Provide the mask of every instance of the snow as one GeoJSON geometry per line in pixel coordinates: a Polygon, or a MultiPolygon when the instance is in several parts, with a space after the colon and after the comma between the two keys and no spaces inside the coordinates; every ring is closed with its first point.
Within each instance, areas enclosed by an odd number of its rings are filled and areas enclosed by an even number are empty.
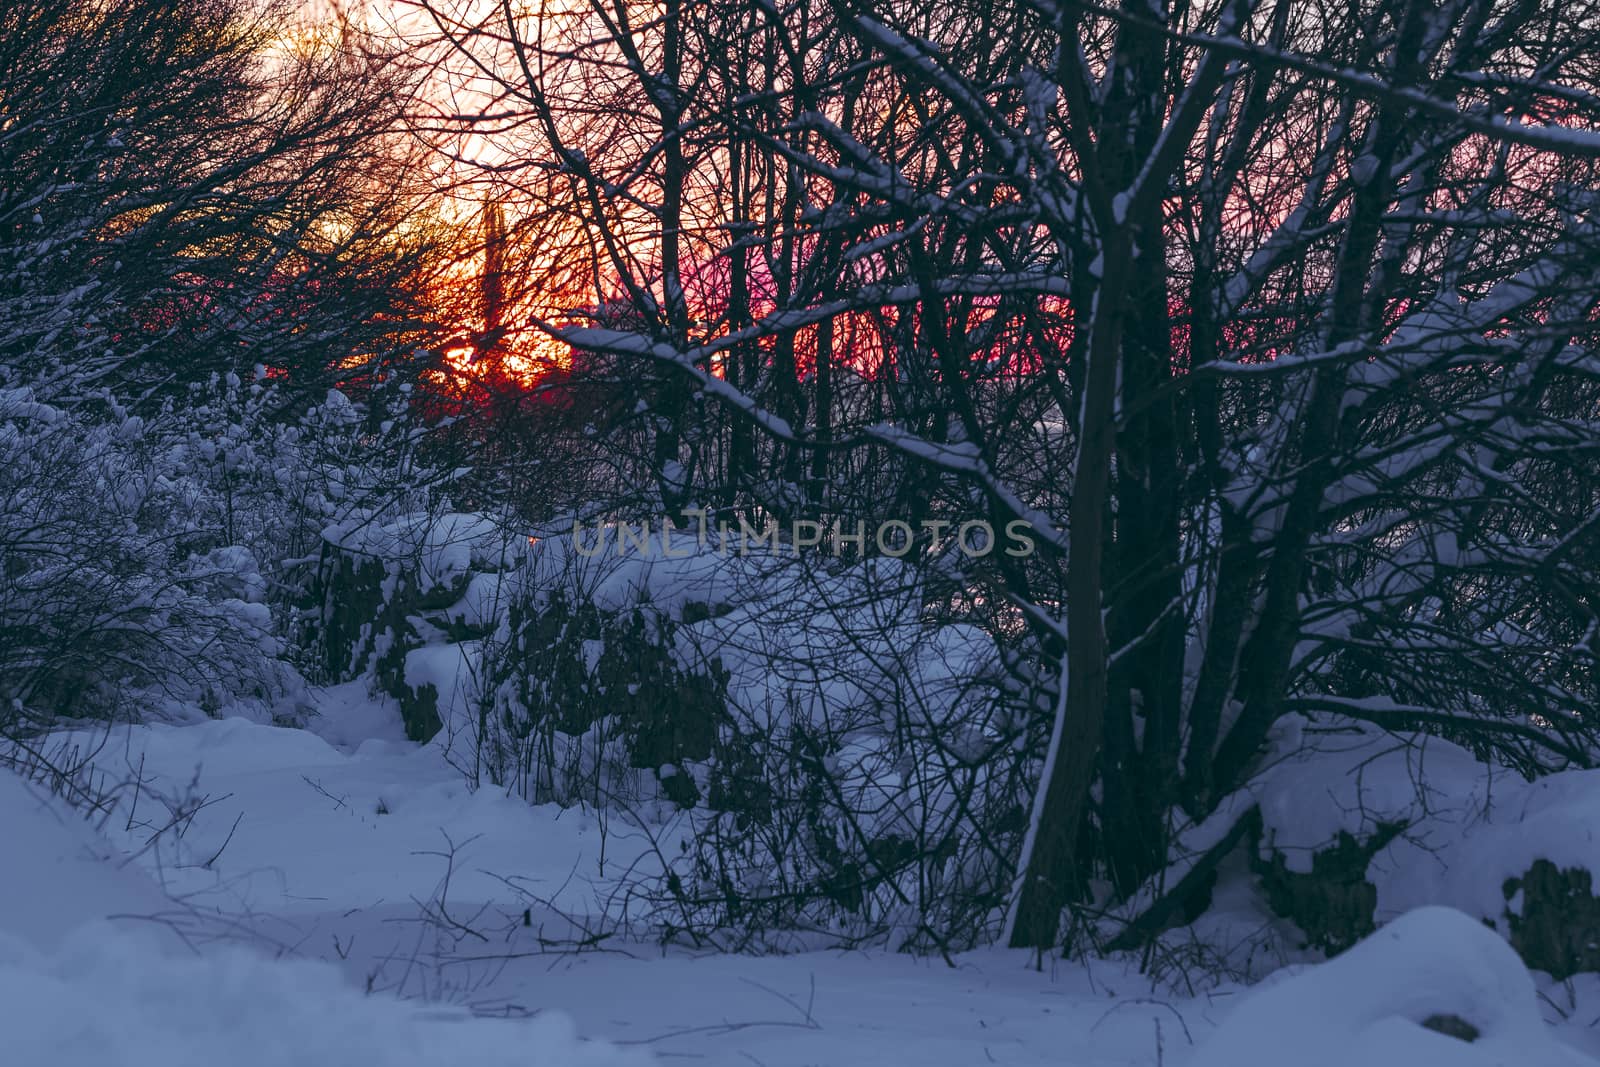
{"type": "Polygon", "coordinates": [[[404,680],[407,686],[416,689],[432,685],[437,692],[438,714],[444,727],[434,740],[436,744],[449,748],[453,741],[476,737],[476,717],[472,697],[474,680],[477,676],[477,656],[479,645],[475,641],[456,644],[435,644],[423,646],[406,654],[404,680]]]}
{"type": "Polygon", "coordinates": [[[1505,911],[1518,911],[1520,900],[1507,901],[1502,888],[1508,879],[1523,877],[1536,860],[1545,859],[1562,869],[1587,870],[1596,886],[1600,881],[1600,770],[1574,770],[1551,775],[1529,783],[1511,776],[1476,794],[1474,806],[1461,809],[1458,819],[1435,819],[1391,844],[1374,858],[1368,876],[1379,889],[1378,913],[1380,920],[1415,907],[1424,900],[1452,905],[1505,931],[1505,911]]]}
{"type": "MultiPolygon", "coordinates": [[[[98,830],[14,778],[0,773],[0,821],[14,861],[0,884],[0,1022],[13,1062],[33,1065],[331,1064],[558,1064],[576,1067],[686,1060],[718,1067],[895,1064],[960,1067],[986,1063],[1086,1067],[1252,1067],[1256,1064],[1531,1065],[1589,1063],[1555,1039],[1579,1040],[1600,990],[1576,989],[1575,1025],[1554,1032],[1541,1019],[1532,981],[1503,940],[1472,917],[1436,908],[1409,912],[1333,962],[1281,973],[1253,991],[1226,982],[1182,996],[1138,971],[1136,961],[1067,962],[996,949],[925,959],[873,950],[758,957],[700,953],[630,940],[620,926],[627,873],[648,872],[653,838],[671,846],[672,824],[637,825],[616,814],[527,804],[486,783],[473,791],[439,745],[405,743],[394,704],[353,683],[317,691],[313,730],[282,729],[240,719],[119,727],[105,734],[97,764],[113,779],[138,773],[147,790],[136,812],[122,802],[98,830]],[[1434,1013],[1458,1014],[1484,1033],[1470,1045],[1418,1026],[1434,1013]],[[201,801],[180,832],[155,833],[167,820],[162,797],[201,801]],[[583,953],[568,949],[587,930],[606,934],[583,953]]],[[[1403,808],[1397,784],[1407,764],[1399,754],[1369,763],[1362,794],[1379,812],[1403,808]]],[[[1579,812],[1591,779],[1562,776],[1528,800],[1525,814],[1579,812]]],[[[1339,773],[1375,753],[1343,739],[1348,751],[1308,783],[1349,799],[1339,773]]],[[[1306,841],[1348,824],[1307,805],[1306,841]]],[[[951,633],[928,677],[963,647],[951,633]]],[[[1248,894],[1223,902],[1247,919],[1248,894]]],[[[1426,754],[1449,768],[1449,748],[1426,754]]]]}
{"type": "Polygon", "coordinates": [[[504,1021],[475,1018],[462,1011],[423,1011],[395,999],[364,996],[327,963],[275,960],[236,946],[193,957],[163,955],[145,938],[92,925],[79,929],[57,953],[44,954],[0,933],[0,1022],[9,1062],[37,1067],[203,1067],[224,1063],[237,1067],[340,1067],[362,1063],[406,1067],[460,1063],[496,1067],[642,1067],[651,1061],[643,1052],[580,1041],[571,1022],[558,1015],[504,1021]]]}
{"type": "Polygon", "coordinates": [[[1278,1067],[1287,1061],[1312,1067],[1505,1067],[1577,1065],[1590,1061],[1552,1039],[1540,1015],[1534,983],[1511,948],[1476,921],[1452,908],[1428,907],[1408,913],[1333,960],[1269,984],[1249,994],[1190,1062],[1190,1067],[1278,1067]],[[1475,1027],[1480,1036],[1471,1043],[1424,1028],[1421,1024],[1438,1016],[1453,1016],[1475,1027]]]}
{"type": "MultiPolygon", "coordinates": [[[[583,955],[544,950],[536,938],[566,936],[563,913],[595,922],[606,909],[607,876],[640,867],[646,844],[637,830],[597,813],[527,805],[489,786],[472,792],[436,749],[380,738],[352,744],[358,729],[394,712],[353,685],[320,692],[316,734],[237,720],[117,728],[99,757],[108,772],[139,768],[151,790],[192,791],[209,799],[183,835],[144,849],[154,817],[116,812],[101,839],[66,813],[46,813],[50,835],[74,828],[64,850],[90,857],[55,880],[26,882],[21,892],[36,901],[56,900],[56,883],[113,886],[100,869],[128,876],[135,888],[72,909],[84,921],[109,913],[173,914],[202,955],[174,946],[167,956],[145,942],[166,926],[133,921],[126,939],[93,933],[66,944],[0,948],[0,984],[36,986],[34,1001],[0,999],[0,1021],[32,1064],[345,1063],[419,1064],[508,1063],[503,1043],[526,1049],[521,1064],[643,1063],[572,1043],[569,1024],[543,1021],[570,1015],[580,1033],[673,1059],[718,1065],[925,1063],[932,1067],[1053,1062],[1067,1033],[1095,1067],[1152,1063],[1159,1019],[1169,1045],[1184,1046],[1183,1025],[1204,1031],[1203,1011],[1184,1024],[1163,1007],[1114,1000],[1100,984],[1136,991],[1149,985],[1120,965],[1029,969],[1026,954],[993,952],[956,957],[956,965],[878,952],[819,952],[780,957],[706,956],[622,941],[583,955]],[[418,915],[434,906],[486,935],[441,939],[418,915]],[[52,1029],[82,1034],[70,1053],[51,1058],[52,1029]],[[470,1012],[534,1013],[532,1023],[471,1019],[470,1012]],[[82,1019],[83,1004],[99,1004],[92,1027],[82,1019]],[[133,856],[121,869],[92,858],[133,856]],[[452,841],[458,853],[448,884],[444,880],[452,841]],[[29,1020],[8,1019],[26,1003],[29,1020]],[[264,960],[263,947],[288,960],[264,960]]],[[[7,818],[31,811],[12,791],[0,792],[7,818]]],[[[36,848],[25,865],[35,873],[47,868],[36,848]]]]}
{"type": "Polygon", "coordinates": [[[338,714],[313,716],[306,728],[343,752],[351,752],[368,745],[370,751],[382,751],[385,744],[405,744],[406,736],[396,703],[392,698],[372,692],[371,681],[365,677],[330,687],[323,691],[323,706],[338,709],[338,714]]]}
{"type": "MultiPolygon", "coordinates": [[[[679,659],[695,666],[716,660],[728,673],[731,704],[748,713],[787,706],[792,700],[821,712],[869,704],[871,696],[914,692],[930,707],[954,706],[993,659],[992,640],[971,626],[924,627],[918,619],[910,572],[896,559],[878,558],[826,572],[798,566],[787,552],[740,554],[737,530],[723,555],[716,532],[697,545],[693,530],[673,535],[669,554],[657,530],[620,538],[616,527],[608,527],[602,542],[591,527],[574,537],[545,537],[534,547],[521,590],[541,604],[554,590],[607,611],[620,611],[644,603],[677,620],[691,602],[713,609],[709,618],[681,626],[677,636],[679,659]]],[[[447,680],[456,673],[442,668],[428,676],[447,680]]]]}
{"type": "MultiPolygon", "coordinates": [[[[738,528],[732,528],[727,557],[720,554],[714,532],[707,532],[702,543],[698,530],[685,530],[670,534],[670,545],[663,540],[659,524],[643,529],[635,525],[607,525],[600,527],[585,525],[573,536],[544,537],[531,549],[529,568],[519,579],[523,590],[541,598],[558,589],[592,603],[603,612],[631,608],[645,598],[659,610],[676,617],[690,600],[705,604],[727,603],[741,598],[761,572],[763,561],[739,556],[738,528]]],[[[765,530],[750,531],[752,544],[765,530]]],[[[764,556],[768,549],[751,547],[750,551],[764,556]]]]}
{"type": "MultiPolygon", "coordinates": [[[[0,825],[4,830],[7,868],[0,885],[0,927],[42,951],[55,951],[77,924],[91,920],[109,920],[111,916],[159,913],[171,905],[159,886],[140,869],[108,861],[111,846],[76,814],[53,800],[40,788],[27,783],[9,771],[0,770],[0,825]]],[[[138,924],[137,919],[118,920],[119,924],[138,924]]]]}
{"type": "MultiPolygon", "coordinates": [[[[645,1053],[579,1039],[571,1020],[557,1013],[512,1020],[479,1019],[466,1011],[365,995],[330,963],[307,959],[273,959],[251,945],[208,945],[202,954],[176,936],[177,924],[166,920],[181,909],[142,870],[112,860],[110,842],[97,836],[76,814],[8,771],[0,771],[0,822],[8,848],[8,872],[0,882],[0,1034],[4,1035],[7,1062],[37,1067],[182,1067],[225,1063],[246,1067],[370,1063],[396,1067],[466,1063],[495,1067],[640,1067],[652,1061],[645,1053]]],[[[239,737],[237,729],[209,740],[239,737]]]]}
{"type": "Polygon", "coordinates": [[[1428,904],[1457,908],[1505,935],[1507,911],[1517,911],[1519,902],[1505,898],[1505,882],[1525,876],[1536,860],[1548,860],[1560,869],[1585,869],[1600,886],[1600,770],[1567,770],[1528,782],[1512,771],[1478,761],[1471,752],[1438,737],[1388,734],[1366,726],[1309,736],[1294,729],[1304,721],[1292,716],[1280,728],[1293,734],[1294,753],[1277,760],[1226,806],[1233,812],[1253,801],[1261,805],[1265,847],[1281,854],[1289,871],[1310,872],[1314,854],[1335,845],[1341,832],[1365,842],[1383,825],[1400,828],[1399,835],[1374,854],[1365,875],[1379,893],[1375,918],[1381,924],[1428,904]]]}
{"type": "Polygon", "coordinates": [[[423,593],[452,586],[465,578],[470,568],[501,570],[516,565],[528,551],[525,539],[511,534],[488,517],[478,514],[448,513],[440,515],[408,514],[379,523],[370,513],[357,510],[321,529],[322,540],[349,553],[377,557],[397,564],[403,560],[415,561],[423,593]]]}
{"type": "Polygon", "coordinates": [[[1139,1002],[1150,984],[1119,963],[1091,968],[1047,961],[1043,974],[1028,968],[1024,954],[994,950],[956,955],[954,964],[884,952],[817,952],[783,956],[675,955],[654,959],[619,959],[588,955],[565,959],[525,979],[541,1001],[571,1014],[584,1029],[622,1041],[647,1043],[664,1063],[687,1062],[727,1067],[870,1067],[971,1067],[988,1064],[1040,1067],[1156,1067],[1158,1041],[1165,1044],[1169,1064],[1190,1048],[1186,1028],[1197,1038],[1208,1029],[1204,1004],[1139,1002]]]}
{"type": "Polygon", "coordinates": [[[450,622],[477,630],[492,629],[507,607],[506,579],[500,573],[474,573],[469,580],[461,599],[444,611],[445,616],[450,622]]]}
{"type": "MultiPolygon", "coordinates": [[[[504,894],[498,875],[525,871],[530,838],[539,840],[541,874],[566,882],[585,852],[594,820],[553,808],[534,809],[491,788],[475,792],[437,750],[375,738],[346,753],[310,732],[229,719],[179,727],[156,725],[115,728],[103,748],[98,764],[115,779],[140,773],[151,791],[202,798],[208,802],[179,836],[167,834],[141,857],[155,865],[166,888],[195,906],[302,922],[293,935],[326,938],[317,921],[331,909],[350,919],[356,910],[415,912],[412,896],[429,897],[445,871],[446,838],[462,843],[462,863],[451,891],[475,906],[504,894]]],[[[114,845],[129,853],[143,848],[164,808],[159,802],[143,800],[129,827],[121,811],[105,828],[114,845]]],[[[561,904],[580,909],[591,904],[584,879],[575,878],[561,904]]],[[[372,716],[373,708],[357,702],[356,715],[372,716]]]]}
{"type": "MultiPolygon", "coordinates": [[[[1430,817],[1463,818],[1493,784],[1495,772],[1461,748],[1439,738],[1394,736],[1369,728],[1354,728],[1317,735],[1310,744],[1283,745],[1297,749],[1262,773],[1249,790],[1261,804],[1265,844],[1282,853],[1289,871],[1310,872],[1314,853],[1335,845],[1341,831],[1365,840],[1382,824],[1411,824],[1430,817]]],[[[1302,737],[1303,718],[1288,717],[1276,727],[1280,736],[1302,737]]]]}
{"type": "Polygon", "coordinates": [[[422,545],[420,575],[423,593],[439,587],[452,588],[465,578],[470,567],[476,562],[482,564],[500,555],[496,550],[499,544],[511,542],[490,519],[480,515],[448,514],[426,524],[422,545]]]}

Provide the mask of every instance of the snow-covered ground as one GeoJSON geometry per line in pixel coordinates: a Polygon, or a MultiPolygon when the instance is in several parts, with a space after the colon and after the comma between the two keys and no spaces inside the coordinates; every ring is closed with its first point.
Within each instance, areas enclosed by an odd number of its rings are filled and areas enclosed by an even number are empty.
{"type": "Polygon", "coordinates": [[[143,782],[96,828],[8,772],[0,777],[0,821],[9,862],[0,883],[0,1028],[13,1064],[56,1065],[288,1064],[616,1064],[681,1062],[765,1067],[1012,1064],[1243,1067],[1256,1063],[1528,1065],[1590,1062],[1571,1050],[1593,1045],[1600,990],[1585,984],[1540,993],[1507,946],[1478,923],[1442,908],[1413,912],[1330,964],[1281,972],[1253,991],[1229,985],[1183,997],[1118,963],[1031,965],[1027,954],[993,950],[941,961],[870,952],[754,957],[694,952],[608,938],[577,952],[570,947],[619,911],[618,876],[650,865],[647,836],[593,812],[531,806],[487,788],[473,792],[436,747],[405,743],[393,708],[369,700],[360,682],[326,691],[313,730],[282,729],[235,718],[183,726],[142,725],[92,737],[106,780],[143,782]],[[1435,1015],[1460,1015],[1484,1035],[1471,1045],[1416,1025],[1435,1015]]]}

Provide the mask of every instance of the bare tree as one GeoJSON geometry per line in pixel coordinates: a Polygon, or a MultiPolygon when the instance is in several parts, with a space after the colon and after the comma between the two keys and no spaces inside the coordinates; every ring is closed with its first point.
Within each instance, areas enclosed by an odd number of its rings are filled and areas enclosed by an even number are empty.
{"type": "Polygon", "coordinates": [[[1174,827],[1202,822],[1249,780],[1273,725],[1294,712],[1446,732],[1528,772],[1590,760],[1598,624],[1593,596],[1596,542],[1595,175],[1600,22],[1590,4],[1392,1],[1340,9],[1252,0],[1153,5],[1021,0],[995,4],[591,6],[546,19],[511,9],[471,24],[439,13],[449,44],[495,87],[504,161],[500,169],[544,174],[533,211],[571,227],[601,296],[629,311],[585,326],[545,318],[552,335],[672,386],[642,398],[665,503],[699,499],[778,512],[1028,522],[1042,551],[1023,560],[992,553],[954,578],[1013,606],[1041,700],[1054,709],[1008,924],[1013,945],[1057,945],[1062,913],[1099,877],[1125,899],[1167,865],[1174,827]],[[725,463],[682,462],[717,441],[725,463]],[[717,284],[691,296],[689,267],[717,284]]]}
{"type": "Polygon", "coordinates": [[[131,395],[165,393],[209,374],[264,364],[312,388],[346,376],[363,360],[389,360],[424,340],[430,323],[420,276],[440,235],[418,208],[426,187],[411,178],[419,147],[406,143],[400,122],[417,81],[396,56],[383,54],[351,27],[300,19],[291,5],[220,2],[190,5],[140,0],[127,4],[25,2],[7,5],[0,21],[0,296],[0,359],[11,377],[63,398],[110,386],[131,395]]]}

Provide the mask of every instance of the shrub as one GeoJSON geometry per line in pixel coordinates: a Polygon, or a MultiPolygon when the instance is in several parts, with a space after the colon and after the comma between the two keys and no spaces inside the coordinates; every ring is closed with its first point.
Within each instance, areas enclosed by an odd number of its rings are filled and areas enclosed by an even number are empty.
{"type": "Polygon", "coordinates": [[[661,879],[636,889],[661,937],[772,947],[777,930],[841,941],[888,940],[896,947],[970,945],[997,924],[1023,829],[1030,765],[1024,736],[1039,724],[1001,672],[997,645],[983,630],[926,618],[920,582],[895,560],[813,568],[757,557],[722,556],[711,546],[677,559],[653,547],[586,558],[567,537],[542,540],[522,573],[503,625],[484,650],[478,726],[479,757],[490,778],[535,802],[676,808],[676,846],[660,846],[661,879]]]}

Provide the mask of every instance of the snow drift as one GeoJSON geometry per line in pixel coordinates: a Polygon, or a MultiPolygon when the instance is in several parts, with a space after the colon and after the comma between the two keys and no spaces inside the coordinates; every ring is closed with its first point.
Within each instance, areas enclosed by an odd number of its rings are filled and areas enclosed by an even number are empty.
{"type": "Polygon", "coordinates": [[[39,1067],[198,1067],[224,1063],[245,1067],[344,1067],[356,1063],[403,1067],[465,1063],[485,1067],[632,1067],[650,1062],[648,1055],[579,1039],[571,1021],[557,1013],[526,1019],[492,1020],[359,992],[329,963],[269,958],[243,945],[211,945],[202,954],[183,944],[166,924],[149,921],[177,908],[145,874],[110,858],[111,846],[72,812],[7,771],[0,771],[0,828],[8,846],[8,871],[0,883],[0,1026],[10,1063],[39,1067]]]}
{"type": "Polygon", "coordinates": [[[1404,915],[1336,959],[1264,985],[1248,995],[1193,1058],[1189,1067],[1277,1067],[1288,1062],[1314,1067],[1554,1067],[1594,1063],[1556,1041],[1540,1018],[1534,983],[1513,950],[1495,934],[1458,910],[1429,906],[1404,915]]]}

